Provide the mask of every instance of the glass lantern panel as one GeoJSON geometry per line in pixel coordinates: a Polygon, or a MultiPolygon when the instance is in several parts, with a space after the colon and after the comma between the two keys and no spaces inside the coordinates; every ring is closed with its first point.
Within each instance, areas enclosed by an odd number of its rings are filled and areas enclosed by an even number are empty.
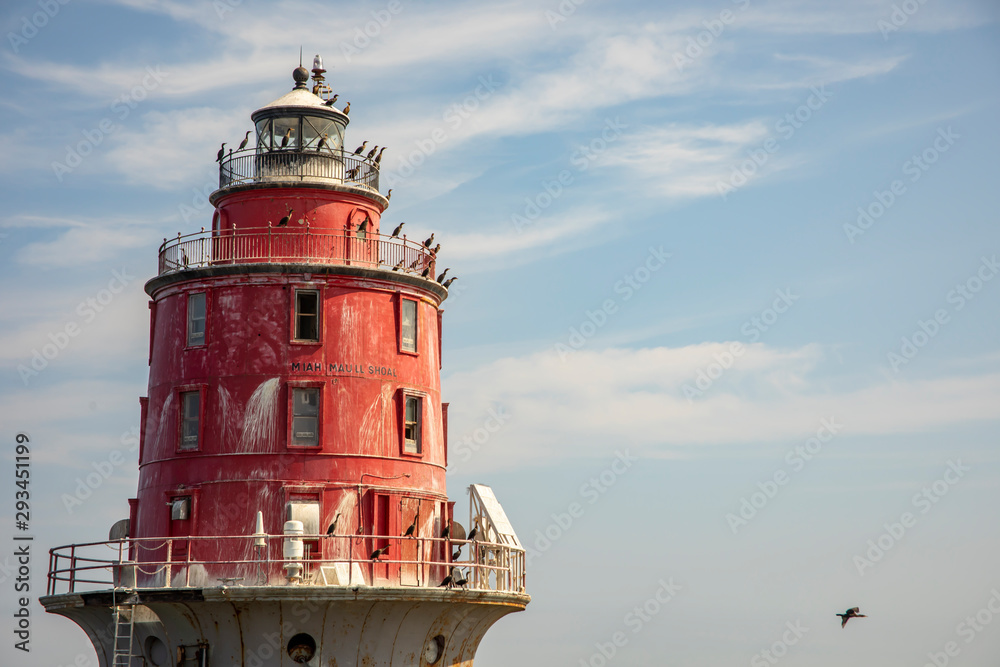
{"type": "Polygon", "coordinates": [[[293,150],[298,147],[299,121],[299,117],[273,118],[273,129],[271,137],[271,148],[279,150],[283,148],[287,150],[293,150]],[[285,141],[286,135],[289,139],[285,141]]]}
{"type": "Polygon", "coordinates": [[[323,118],[305,116],[303,120],[304,149],[317,149],[320,139],[326,134],[326,141],[323,147],[323,151],[335,152],[341,148],[342,142],[339,125],[332,120],[323,118]]]}

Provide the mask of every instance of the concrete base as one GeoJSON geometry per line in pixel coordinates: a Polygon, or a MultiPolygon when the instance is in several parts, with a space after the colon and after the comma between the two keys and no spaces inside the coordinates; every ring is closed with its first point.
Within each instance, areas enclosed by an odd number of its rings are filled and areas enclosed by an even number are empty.
{"type": "MultiPolygon", "coordinates": [[[[416,665],[471,666],[479,644],[486,631],[502,616],[525,608],[530,599],[527,594],[436,588],[395,588],[314,586],[233,587],[136,589],[133,654],[143,656],[145,663],[136,657],[131,665],[157,667],[261,667],[265,666],[362,667],[416,665]]],[[[49,596],[39,599],[48,612],[67,617],[80,625],[92,640],[102,667],[111,667],[113,660],[112,594],[110,590],[49,596]]]]}

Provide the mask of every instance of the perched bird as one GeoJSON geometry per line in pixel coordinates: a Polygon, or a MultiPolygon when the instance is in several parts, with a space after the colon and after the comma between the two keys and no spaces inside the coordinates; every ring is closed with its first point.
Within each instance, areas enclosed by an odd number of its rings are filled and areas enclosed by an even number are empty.
{"type": "Polygon", "coordinates": [[[217,162],[221,162],[221,161],[225,154],[225,147],[226,143],[224,142],[223,142],[217,154],[217,162]]]}
{"type": "Polygon", "coordinates": [[[345,107],[344,106],[343,113],[346,115],[348,115],[350,111],[351,104],[349,101],[345,107]]]}
{"type": "Polygon", "coordinates": [[[431,267],[427,266],[421,273],[422,277],[426,278],[429,276],[431,267]]]}
{"type": "Polygon", "coordinates": [[[382,155],[386,149],[387,148],[383,146],[374,160],[375,164],[380,164],[381,158],[382,160],[382,155]]]}
{"type": "Polygon", "coordinates": [[[392,269],[392,271],[397,271],[402,268],[405,263],[405,259],[397,263],[392,269]]]}
{"type": "Polygon", "coordinates": [[[446,275],[450,269],[450,267],[445,269],[442,273],[437,276],[437,282],[442,283],[446,275]]]}
{"type": "Polygon", "coordinates": [[[241,142],[239,146],[238,150],[243,150],[248,144],[249,140],[249,136],[252,130],[248,130],[244,138],[241,142]]]}
{"type": "Polygon", "coordinates": [[[454,575],[450,574],[445,577],[443,581],[437,587],[445,587],[451,588],[453,581],[453,576],[454,575]]]}
{"type": "Polygon", "coordinates": [[[281,219],[277,224],[277,226],[286,226],[290,220],[294,210],[289,210],[288,214],[281,219]]]}
{"type": "Polygon", "coordinates": [[[339,94],[335,94],[334,96],[325,102],[326,106],[331,106],[336,102],[339,97],[339,94]]]}
{"type": "Polygon", "coordinates": [[[357,177],[359,169],[358,166],[347,171],[345,175],[347,179],[354,179],[357,177]]]}
{"type": "Polygon", "coordinates": [[[410,271],[411,270],[416,270],[417,267],[421,260],[418,256],[418,258],[412,262],[409,266],[410,271]]]}
{"type": "Polygon", "coordinates": [[[432,234],[429,238],[425,240],[423,244],[426,248],[430,248],[431,244],[433,243],[435,234],[433,232],[432,234]]]}
{"type": "Polygon", "coordinates": [[[849,608],[844,614],[835,614],[842,618],[842,629],[851,618],[855,618],[866,617],[866,615],[859,614],[859,607],[849,608]]]}
{"type": "Polygon", "coordinates": [[[327,144],[328,135],[324,134],[318,143],[317,148],[318,151],[325,147],[327,144]]]}
{"type": "MultiPolygon", "coordinates": [[[[474,540],[478,532],[478,523],[476,526],[475,524],[469,534],[467,539],[471,541],[474,540]]],[[[450,279],[454,281],[454,278],[450,279]]]]}
{"type": "Polygon", "coordinates": [[[366,139],[354,152],[354,155],[359,155],[365,148],[368,142],[366,139]]]}
{"type": "Polygon", "coordinates": [[[403,534],[403,537],[413,537],[416,530],[419,516],[418,512],[414,517],[413,521],[403,534]]]}
{"type": "Polygon", "coordinates": [[[446,539],[450,538],[451,530],[451,522],[447,522],[442,530],[441,534],[441,538],[446,539]]]}
{"type": "Polygon", "coordinates": [[[392,193],[392,189],[390,188],[387,193],[386,198],[387,201],[391,200],[392,193]]]}
{"type": "Polygon", "coordinates": [[[188,268],[189,264],[189,260],[184,249],[182,247],[181,252],[181,258],[184,268],[188,268]]]}
{"type": "Polygon", "coordinates": [[[453,561],[458,559],[461,555],[461,545],[460,545],[458,550],[452,553],[452,559],[453,561]]]}
{"type": "Polygon", "coordinates": [[[379,558],[387,553],[389,549],[389,544],[381,548],[374,550],[369,558],[374,561],[379,559],[379,558]]]}
{"type": "Polygon", "coordinates": [[[436,255],[439,251],[441,247],[441,243],[438,243],[432,250],[431,248],[431,252],[436,255]]]}
{"type": "Polygon", "coordinates": [[[330,525],[326,534],[328,537],[334,535],[338,524],[341,513],[338,512],[334,520],[330,525]]]}
{"type": "Polygon", "coordinates": [[[398,237],[405,223],[406,222],[401,222],[393,231],[391,235],[392,238],[398,237]]]}
{"type": "Polygon", "coordinates": [[[454,580],[454,585],[461,587],[465,587],[468,581],[467,577],[459,570],[458,578],[454,580]]]}
{"type": "Polygon", "coordinates": [[[457,278],[458,277],[453,277],[446,280],[443,284],[442,282],[442,286],[446,288],[446,289],[450,287],[450,286],[457,278]]]}
{"type": "Polygon", "coordinates": [[[357,231],[362,233],[367,231],[367,227],[369,222],[370,222],[370,218],[366,217],[359,225],[357,231]]]}
{"type": "Polygon", "coordinates": [[[293,132],[293,128],[288,128],[285,134],[282,139],[281,144],[281,148],[286,148],[290,140],[291,133],[293,132]]]}
{"type": "Polygon", "coordinates": [[[366,159],[371,160],[374,155],[375,155],[379,148],[377,144],[376,147],[375,145],[368,153],[367,152],[366,159]]]}

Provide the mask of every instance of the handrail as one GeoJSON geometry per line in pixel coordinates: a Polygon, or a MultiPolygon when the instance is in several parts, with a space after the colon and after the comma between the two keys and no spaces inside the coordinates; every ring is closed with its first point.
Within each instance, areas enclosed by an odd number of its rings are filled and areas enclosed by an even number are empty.
{"type": "Polygon", "coordinates": [[[332,149],[326,147],[322,149],[277,149],[250,148],[228,153],[220,161],[219,189],[237,185],[274,182],[330,182],[363,187],[377,192],[379,188],[379,165],[363,156],[346,153],[341,149],[332,149]]]}
{"type": "Polygon", "coordinates": [[[299,565],[303,571],[302,585],[319,585],[320,568],[345,564],[350,572],[359,566],[366,584],[393,587],[439,587],[448,573],[460,573],[469,589],[523,593],[525,589],[525,551],[521,548],[478,540],[367,535],[255,535],[235,536],[198,536],[138,538],[68,545],[51,548],[47,587],[49,595],[123,586],[143,588],[212,587],[221,579],[252,579],[257,586],[289,586],[287,565],[299,565]],[[305,557],[301,559],[285,559],[282,550],[284,541],[293,537],[318,546],[318,553],[337,557],[305,557]],[[372,560],[369,554],[382,546],[389,546],[389,552],[372,560]],[[452,560],[452,549],[465,551],[466,560],[452,560]],[[107,557],[106,546],[117,550],[116,557],[107,557]],[[136,560],[129,560],[129,554],[140,554],[136,560]],[[404,558],[404,546],[411,554],[404,558]]]}
{"type": "Polygon", "coordinates": [[[403,237],[396,237],[364,231],[336,232],[317,231],[308,226],[304,228],[268,226],[264,227],[236,228],[200,231],[163,240],[158,252],[158,274],[162,275],[187,269],[247,263],[295,263],[329,265],[349,265],[421,274],[426,270],[429,278],[434,269],[435,254],[422,244],[403,237]]]}

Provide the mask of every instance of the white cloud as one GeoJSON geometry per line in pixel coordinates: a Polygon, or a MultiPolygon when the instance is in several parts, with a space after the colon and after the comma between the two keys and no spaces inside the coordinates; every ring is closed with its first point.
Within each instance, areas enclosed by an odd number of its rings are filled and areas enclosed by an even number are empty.
{"type": "Polygon", "coordinates": [[[844,425],[844,434],[914,433],[953,424],[997,418],[996,405],[1000,403],[1000,373],[876,384],[835,392],[818,389],[811,375],[824,356],[818,345],[783,351],[760,344],[748,345],[745,352],[702,396],[689,401],[683,389],[730,347],[730,343],[709,343],[680,348],[580,350],[562,361],[552,351],[505,359],[445,378],[445,396],[462,396],[450,412],[451,450],[457,464],[464,457],[463,469],[505,468],[577,457],[603,456],[617,448],[630,448],[633,454],[651,457],[677,454],[677,448],[804,439],[815,433],[822,418],[832,418],[844,425]],[[510,415],[508,423],[475,451],[460,443],[483,425],[489,409],[501,406],[510,415]]]}

